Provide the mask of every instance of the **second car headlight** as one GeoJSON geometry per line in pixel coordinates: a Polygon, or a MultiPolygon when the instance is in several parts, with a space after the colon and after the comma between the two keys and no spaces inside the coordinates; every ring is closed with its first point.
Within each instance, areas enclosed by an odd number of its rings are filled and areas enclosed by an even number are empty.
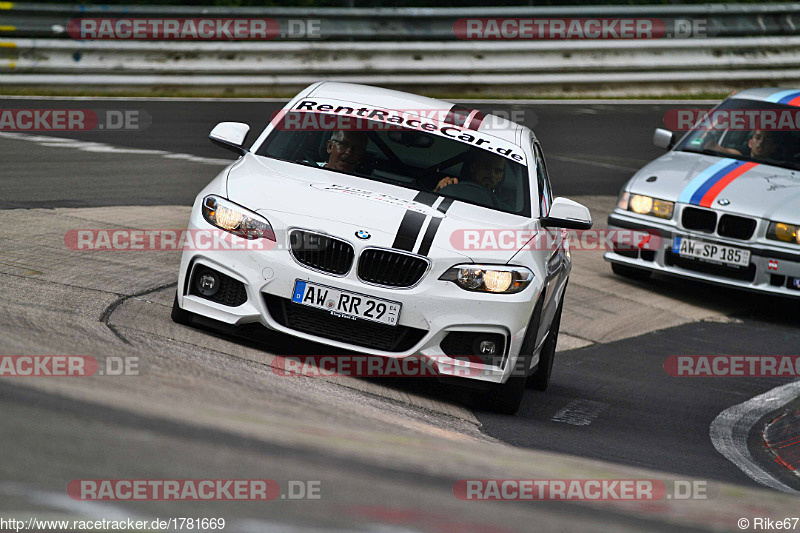
{"type": "Polygon", "coordinates": [[[631,194],[629,198],[627,209],[639,214],[653,216],[665,219],[671,219],[673,214],[674,206],[674,202],[658,199],[643,195],[631,194]]]}
{"type": "Polygon", "coordinates": [[[214,226],[243,238],[252,240],[261,238],[265,238],[274,241],[276,240],[273,229],[268,221],[263,217],[223,198],[213,195],[203,198],[202,211],[205,220],[214,226]]]}
{"type": "Polygon", "coordinates": [[[503,293],[507,294],[521,292],[533,279],[533,274],[528,268],[520,266],[474,265],[456,265],[443,274],[439,279],[445,281],[451,281],[465,290],[478,292],[503,293]]]}
{"type": "Polygon", "coordinates": [[[800,226],[796,225],[778,222],[771,222],[768,228],[766,236],[769,239],[800,244],[800,226]]]}

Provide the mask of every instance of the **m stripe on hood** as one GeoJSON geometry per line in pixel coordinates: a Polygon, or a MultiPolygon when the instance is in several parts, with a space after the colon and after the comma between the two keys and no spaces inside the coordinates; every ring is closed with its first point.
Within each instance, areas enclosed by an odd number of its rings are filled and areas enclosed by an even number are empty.
{"type": "Polygon", "coordinates": [[[680,195],[678,201],[684,203],[706,207],[710,207],[714,200],[724,188],[740,176],[759,164],[755,163],[725,158],[714,164],[698,174],[683,190],[680,195]]]}

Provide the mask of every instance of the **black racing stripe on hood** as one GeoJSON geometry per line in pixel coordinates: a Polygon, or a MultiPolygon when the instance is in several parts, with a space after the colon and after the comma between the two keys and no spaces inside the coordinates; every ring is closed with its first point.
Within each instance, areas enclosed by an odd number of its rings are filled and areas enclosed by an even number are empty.
{"type": "MultiPolygon", "coordinates": [[[[439,227],[444,217],[441,218],[437,217],[432,219],[427,228],[424,235],[418,251],[418,254],[427,256],[434,240],[439,227]]],[[[441,212],[445,214],[453,202],[453,198],[444,198],[437,208],[441,212]]]]}
{"type": "Polygon", "coordinates": [[[445,213],[446,213],[449,208],[453,204],[454,200],[453,198],[445,198],[440,204],[437,208],[440,212],[445,213]]]}
{"type": "Polygon", "coordinates": [[[418,254],[426,256],[429,252],[436,234],[443,218],[437,218],[432,219],[428,226],[424,235],[419,249],[418,254]]]}
{"type": "Polygon", "coordinates": [[[427,216],[416,211],[407,210],[401,222],[392,247],[396,249],[412,252],[418,235],[427,216]]]}
{"type": "Polygon", "coordinates": [[[434,206],[433,205],[440,196],[424,191],[419,191],[417,195],[415,196],[414,201],[430,206],[434,206]]]}

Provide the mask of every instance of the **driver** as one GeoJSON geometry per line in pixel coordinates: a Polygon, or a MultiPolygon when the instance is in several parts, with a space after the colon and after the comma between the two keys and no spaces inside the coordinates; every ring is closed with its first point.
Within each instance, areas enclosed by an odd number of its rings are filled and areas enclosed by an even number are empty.
{"type": "Polygon", "coordinates": [[[754,130],[751,135],[744,153],[738,149],[723,147],[713,141],[705,147],[717,151],[733,155],[743,155],[755,158],[766,158],[775,157],[779,147],[779,140],[776,132],[760,130],[754,130]]]}
{"type": "MultiPolygon", "coordinates": [[[[462,171],[462,179],[479,184],[494,193],[495,188],[502,182],[505,174],[505,161],[502,156],[496,155],[484,150],[469,150],[465,157],[464,168],[462,171]]],[[[434,190],[436,192],[445,187],[459,183],[458,178],[448,176],[439,181],[434,190]]]]}
{"type": "Polygon", "coordinates": [[[356,170],[366,150],[368,140],[368,136],[365,132],[336,130],[327,143],[326,149],[329,156],[329,161],[323,167],[341,171],[352,172],[356,170]]]}

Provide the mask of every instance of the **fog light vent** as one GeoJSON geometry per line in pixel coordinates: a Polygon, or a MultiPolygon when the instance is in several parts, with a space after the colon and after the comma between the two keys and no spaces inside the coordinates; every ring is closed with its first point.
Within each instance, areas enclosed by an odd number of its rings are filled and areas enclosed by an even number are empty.
{"type": "Polygon", "coordinates": [[[245,286],[242,282],[203,265],[197,265],[194,269],[192,278],[189,288],[189,294],[198,296],[221,304],[227,306],[236,307],[244,304],[247,300],[247,294],[245,286]]]}
{"type": "Polygon", "coordinates": [[[467,332],[449,332],[440,344],[442,351],[447,355],[452,357],[467,356],[474,362],[477,357],[483,364],[498,366],[502,366],[502,360],[505,353],[505,336],[497,333],[467,332]]]}

